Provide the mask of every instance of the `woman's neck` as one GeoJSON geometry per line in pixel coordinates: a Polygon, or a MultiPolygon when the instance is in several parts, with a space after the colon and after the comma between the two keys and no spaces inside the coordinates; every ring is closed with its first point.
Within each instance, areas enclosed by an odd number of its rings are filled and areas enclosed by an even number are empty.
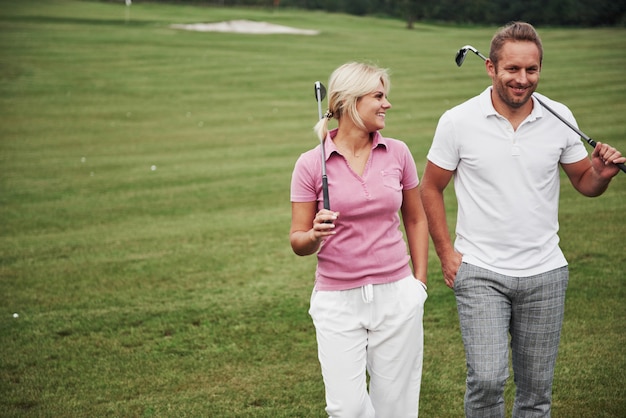
{"type": "Polygon", "coordinates": [[[337,134],[333,140],[337,148],[343,153],[348,153],[352,156],[357,157],[357,158],[369,152],[371,148],[372,139],[373,135],[369,133],[366,133],[362,130],[343,130],[339,129],[337,134]]]}

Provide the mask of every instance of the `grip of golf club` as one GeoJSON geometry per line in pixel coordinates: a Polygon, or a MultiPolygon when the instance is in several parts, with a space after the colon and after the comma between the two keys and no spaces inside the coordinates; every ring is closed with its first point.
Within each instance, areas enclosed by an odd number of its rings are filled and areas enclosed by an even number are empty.
{"type": "MultiPolygon", "coordinates": [[[[588,142],[588,144],[594,148],[596,147],[596,143],[592,138],[585,136],[582,137],[588,142]]],[[[626,173],[626,165],[623,163],[617,163],[616,165],[624,172],[626,173]]]]}
{"type": "MultiPolygon", "coordinates": [[[[621,170],[622,171],[626,173],[626,165],[623,163],[618,163],[616,164],[621,170]]],[[[595,142],[593,140],[589,140],[593,142],[592,146],[595,147],[595,142]]],[[[591,142],[590,143],[591,145],[591,142]]]]}
{"type": "Polygon", "coordinates": [[[329,196],[328,187],[328,180],[326,176],[322,176],[322,183],[323,199],[323,203],[324,209],[330,210],[329,196]]]}
{"type": "MultiPolygon", "coordinates": [[[[623,163],[619,163],[615,164],[620,168],[620,170],[626,173],[626,165],[623,163]]],[[[589,139],[589,143],[595,148],[596,144],[590,137],[589,139]]]]}

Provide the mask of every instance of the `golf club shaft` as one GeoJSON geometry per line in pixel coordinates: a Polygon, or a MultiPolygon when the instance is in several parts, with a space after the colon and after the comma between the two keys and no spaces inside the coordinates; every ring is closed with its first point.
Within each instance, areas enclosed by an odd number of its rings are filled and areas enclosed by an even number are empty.
{"type": "MultiPolygon", "coordinates": [[[[534,93],[533,96],[542,106],[556,117],[563,123],[575,132],[588,143],[591,147],[596,148],[596,142],[591,138],[581,131],[575,126],[565,119],[559,114],[535,95],[534,93]]],[[[459,53],[465,49],[464,54],[468,50],[473,52],[486,62],[487,58],[477,50],[469,45],[463,47],[459,53]]],[[[622,163],[615,164],[624,172],[626,173],[626,165],[622,163]]],[[[457,61],[457,65],[461,65],[463,61],[457,61]]]]}
{"type": "MultiPolygon", "coordinates": [[[[565,119],[544,102],[540,99],[533,93],[533,96],[542,106],[556,117],[563,123],[575,132],[587,142],[592,148],[596,148],[596,142],[591,138],[583,132],[581,131],[575,126],[565,119]]],[[[626,173],[626,166],[622,163],[615,164],[624,172],[626,173]]]]}
{"type": "MultiPolygon", "coordinates": [[[[322,178],[323,205],[324,209],[330,210],[329,194],[328,187],[328,181],[326,173],[326,164],[324,144],[324,140],[322,137],[320,140],[321,156],[322,178]]],[[[317,81],[315,83],[315,91],[318,109],[318,114],[320,121],[322,118],[322,99],[323,101],[322,92],[322,87],[321,82],[317,81]]]]}

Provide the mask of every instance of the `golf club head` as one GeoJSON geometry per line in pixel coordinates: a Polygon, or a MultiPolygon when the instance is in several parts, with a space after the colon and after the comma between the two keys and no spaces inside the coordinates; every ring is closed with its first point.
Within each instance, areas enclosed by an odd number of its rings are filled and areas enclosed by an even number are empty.
{"type": "Polygon", "coordinates": [[[465,48],[462,48],[457,52],[455,57],[455,61],[458,67],[460,67],[463,63],[466,57],[468,51],[469,50],[464,47],[465,48]]]}
{"type": "Polygon", "coordinates": [[[326,96],[326,89],[324,85],[320,82],[316,80],[314,88],[314,92],[316,100],[321,102],[326,96]],[[319,90],[319,94],[318,96],[318,92],[319,90]]]}
{"type": "Polygon", "coordinates": [[[326,96],[326,89],[324,85],[319,81],[316,81],[314,85],[314,91],[318,109],[318,115],[319,119],[322,119],[322,102],[326,96]]]}
{"type": "Polygon", "coordinates": [[[470,45],[466,45],[460,49],[457,53],[455,59],[456,64],[460,67],[463,63],[467,54],[468,50],[474,53],[484,60],[487,60],[487,57],[480,53],[477,49],[470,45]]]}

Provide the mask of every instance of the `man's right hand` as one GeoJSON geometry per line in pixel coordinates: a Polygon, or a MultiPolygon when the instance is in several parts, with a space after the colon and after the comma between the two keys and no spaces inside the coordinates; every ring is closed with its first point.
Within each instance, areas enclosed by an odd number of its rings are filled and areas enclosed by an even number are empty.
{"type": "Polygon", "coordinates": [[[461,264],[462,260],[462,255],[458,252],[454,251],[448,256],[442,259],[442,271],[444,278],[445,283],[450,289],[454,289],[454,280],[455,282],[457,272],[461,264]]]}

